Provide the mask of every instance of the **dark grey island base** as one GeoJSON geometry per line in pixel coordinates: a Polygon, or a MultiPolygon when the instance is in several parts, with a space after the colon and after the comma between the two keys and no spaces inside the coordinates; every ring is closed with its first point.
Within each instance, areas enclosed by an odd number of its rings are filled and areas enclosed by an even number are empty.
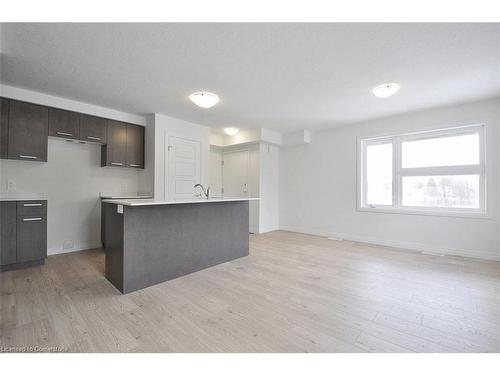
{"type": "Polygon", "coordinates": [[[154,205],[127,206],[104,202],[106,226],[105,227],[106,254],[105,277],[119,290],[125,294],[219,264],[249,255],[249,204],[246,200],[239,201],[154,205]],[[118,213],[119,209],[123,209],[123,213],[118,213]]]}

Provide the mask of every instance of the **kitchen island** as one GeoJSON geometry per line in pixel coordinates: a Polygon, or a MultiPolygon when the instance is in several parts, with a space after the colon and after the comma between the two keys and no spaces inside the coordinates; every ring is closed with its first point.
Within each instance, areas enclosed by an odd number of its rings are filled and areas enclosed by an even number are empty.
{"type": "Polygon", "coordinates": [[[121,293],[128,293],[244,256],[249,255],[249,200],[256,200],[260,198],[212,198],[187,200],[161,201],[150,199],[108,199],[102,200],[105,212],[105,241],[106,253],[105,276],[121,293]]]}

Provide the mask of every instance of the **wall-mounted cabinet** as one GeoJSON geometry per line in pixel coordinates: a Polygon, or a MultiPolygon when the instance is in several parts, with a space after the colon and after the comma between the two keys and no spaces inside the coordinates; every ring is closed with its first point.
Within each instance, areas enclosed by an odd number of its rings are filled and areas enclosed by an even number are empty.
{"type": "Polygon", "coordinates": [[[80,119],[80,114],[78,113],[60,109],[50,108],[49,111],[49,136],[60,137],[70,139],[79,139],[80,119]]]}
{"type": "Polygon", "coordinates": [[[40,161],[47,162],[48,136],[48,108],[43,106],[13,100],[9,100],[8,130],[8,142],[7,151],[9,159],[40,161]]]}
{"type": "Polygon", "coordinates": [[[114,166],[140,168],[144,168],[144,127],[112,120],[108,120],[107,127],[107,144],[102,148],[101,161],[101,166],[114,166]]]}
{"type": "Polygon", "coordinates": [[[107,144],[102,147],[101,160],[101,166],[115,166],[122,167],[126,166],[126,154],[127,132],[127,124],[118,121],[108,120],[107,125],[107,144]]]}
{"type": "Polygon", "coordinates": [[[101,166],[144,168],[144,142],[145,128],[141,126],[79,113],[61,109],[32,104],[6,98],[0,98],[1,102],[0,143],[0,158],[36,161],[47,161],[48,136],[102,144],[101,166]]]}
{"type": "Polygon", "coordinates": [[[102,143],[106,143],[107,139],[106,131],[107,121],[106,119],[94,116],[84,114],[80,114],[80,118],[79,139],[83,141],[95,142],[102,143]]]}
{"type": "Polygon", "coordinates": [[[9,100],[4,98],[0,98],[0,158],[8,158],[8,122],[9,104],[9,100]]]}
{"type": "Polygon", "coordinates": [[[140,168],[144,168],[144,141],[145,127],[128,124],[127,127],[126,157],[126,165],[129,167],[140,168]]]}

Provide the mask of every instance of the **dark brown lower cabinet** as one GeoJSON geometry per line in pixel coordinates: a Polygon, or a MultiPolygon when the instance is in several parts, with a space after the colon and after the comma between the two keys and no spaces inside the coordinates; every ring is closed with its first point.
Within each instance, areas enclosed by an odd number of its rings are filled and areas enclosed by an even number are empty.
{"type": "Polygon", "coordinates": [[[4,201],[0,202],[1,215],[0,228],[1,237],[0,242],[0,270],[5,271],[30,266],[43,264],[47,254],[47,216],[46,212],[47,202],[43,200],[41,201],[4,201]]]}
{"type": "Polygon", "coordinates": [[[46,245],[47,240],[46,227],[46,218],[42,215],[38,216],[17,216],[17,263],[39,260],[46,257],[47,246],[46,245]]]}
{"type": "Polygon", "coordinates": [[[16,221],[16,201],[7,201],[5,202],[0,202],[0,266],[10,265],[16,263],[17,259],[16,248],[16,228],[17,230],[16,221]]]}

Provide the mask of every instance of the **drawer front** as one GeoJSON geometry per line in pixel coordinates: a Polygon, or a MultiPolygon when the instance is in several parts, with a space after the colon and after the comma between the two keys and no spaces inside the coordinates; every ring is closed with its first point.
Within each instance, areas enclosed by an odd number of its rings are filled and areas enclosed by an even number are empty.
{"type": "Polygon", "coordinates": [[[17,201],[17,216],[28,215],[40,215],[46,218],[47,205],[47,201],[17,201]]]}
{"type": "Polygon", "coordinates": [[[31,215],[27,216],[17,216],[17,263],[44,259],[47,254],[47,228],[46,217],[39,215],[31,215]]]}

